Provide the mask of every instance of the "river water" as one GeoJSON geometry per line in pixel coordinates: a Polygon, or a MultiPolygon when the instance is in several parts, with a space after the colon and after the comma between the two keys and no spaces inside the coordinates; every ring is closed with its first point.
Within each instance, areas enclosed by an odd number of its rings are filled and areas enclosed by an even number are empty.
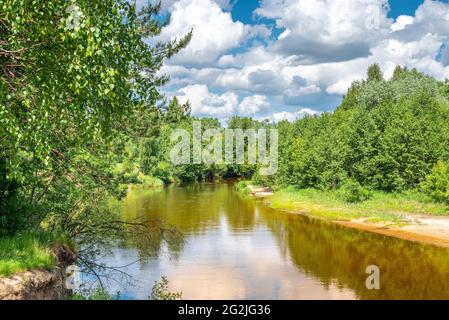
{"type": "Polygon", "coordinates": [[[135,281],[108,281],[110,291],[119,291],[122,299],[147,299],[154,283],[164,275],[168,277],[171,291],[182,291],[182,299],[449,299],[449,250],[410,242],[346,228],[306,217],[270,209],[261,201],[242,197],[234,191],[232,183],[205,183],[185,186],[172,186],[165,188],[130,191],[123,204],[123,215],[128,219],[139,217],[162,221],[177,228],[183,235],[183,239],[167,243],[156,237],[150,257],[143,246],[118,245],[101,261],[111,266],[127,266],[124,270],[133,277],[135,281]],[[368,290],[366,286],[366,268],[371,265],[378,266],[380,271],[380,290],[368,290]]]}

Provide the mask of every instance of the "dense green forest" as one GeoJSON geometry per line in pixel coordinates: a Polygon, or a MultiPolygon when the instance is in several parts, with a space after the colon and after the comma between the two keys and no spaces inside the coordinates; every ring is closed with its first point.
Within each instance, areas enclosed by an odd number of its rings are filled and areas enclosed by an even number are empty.
{"type": "Polygon", "coordinates": [[[339,107],[333,112],[305,118],[292,123],[282,122],[275,126],[279,129],[280,143],[279,171],[277,175],[260,181],[273,186],[283,186],[292,185],[300,188],[337,189],[345,185],[362,186],[369,189],[390,192],[399,192],[411,189],[418,189],[429,193],[437,200],[448,200],[449,120],[449,83],[438,81],[415,70],[408,70],[399,66],[395,70],[391,80],[385,81],[379,67],[376,63],[368,69],[367,80],[356,81],[352,84],[339,107]]]}
{"type": "MultiPolygon", "coordinates": [[[[197,119],[191,115],[189,103],[180,104],[176,98],[169,101],[157,89],[170,79],[157,73],[164,61],[187,46],[192,33],[174,42],[149,44],[144,40],[157,35],[166,22],[156,17],[161,6],[149,6],[139,13],[126,0],[78,1],[84,9],[82,24],[70,29],[63,22],[66,0],[40,1],[27,11],[22,0],[2,1],[0,17],[0,215],[0,237],[10,239],[30,232],[43,233],[73,241],[79,246],[122,233],[127,227],[119,223],[118,211],[111,205],[111,199],[122,199],[130,184],[141,184],[147,187],[177,182],[192,182],[225,177],[242,177],[276,189],[293,186],[299,189],[346,190],[348,201],[364,201],[373,190],[395,193],[411,190],[423,192],[436,201],[449,203],[449,83],[438,81],[417,71],[398,66],[390,80],[385,80],[378,65],[370,66],[366,80],[355,81],[336,110],[290,122],[273,123],[238,117],[229,118],[227,128],[273,128],[279,130],[279,170],[274,176],[259,176],[257,165],[194,164],[173,166],[168,154],[173,144],[169,137],[174,128],[192,129],[192,121],[201,121],[203,130],[222,127],[217,119],[197,119]]],[[[9,258],[7,249],[0,251],[0,260],[9,258]]]]}

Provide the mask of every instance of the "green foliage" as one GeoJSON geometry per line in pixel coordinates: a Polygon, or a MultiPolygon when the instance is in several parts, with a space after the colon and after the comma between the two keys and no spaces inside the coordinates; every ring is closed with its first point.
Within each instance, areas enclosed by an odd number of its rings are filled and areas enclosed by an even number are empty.
{"type": "MultiPolygon", "coordinates": [[[[208,129],[215,129],[222,130],[221,125],[217,118],[205,118],[185,117],[183,121],[174,126],[170,126],[170,130],[177,128],[186,130],[189,134],[190,138],[190,147],[191,155],[189,164],[185,164],[174,166],[171,171],[175,181],[178,181],[184,183],[218,179],[224,176],[228,173],[229,169],[228,165],[215,163],[209,164],[203,162],[199,164],[193,163],[193,122],[200,122],[202,134],[208,129]]],[[[168,143],[167,150],[167,162],[170,161],[168,156],[169,150],[178,142],[168,143]]],[[[203,148],[210,144],[210,141],[205,141],[203,138],[201,147],[203,148]]],[[[172,131],[169,131],[166,141],[170,141],[169,134],[172,131]]]]}
{"type": "Polygon", "coordinates": [[[94,287],[96,288],[87,288],[79,291],[73,294],[70,298],[70,300],[83,301],[103,301],[116,300],[120,300],[120,292],[117,292],[117,293],[113,295],[103,288],[99,287],[94,287]]]}
{"type": "Polygon", "coordinates": [[[383,79],[383,75],[381,70],[379,64],[375,63],[368,68],[367,75],[367,80],[370,81],[382,81],[383,79]]]}
{"type": "Polygon", "coordinates": [[[372,194],[370,191],[360,185],[360,183],[352,179],[349,179],[343,183],[340,187],[338,191],[340,197],[345,201],[349,203],[356,203],[365,201],[371,198],[372,194]]]}
{"type": "Polygon", "coordinates": [[[329,220],[336,220],[349,221],[354,219],[369,218],[373,221],[380,221],[403,224],[408,222],[403,214],[423,214],[439,216],[443,216],[448,214],[448,207],[447,205],[430,201],[427,196],[422,193],[409,191],[404,193],[387,193],[379,191],[372,191],[372,195],[368,200],[361,202],[349,203],[340,197],[339,190],[325,191],[313,189],[300,189],[290,186],[291,187],[281,189],[267,200],[271,207],[298,212],[303,212],[312,216],[329,220]]]}
{"type": "Polygon", "coordinates": [[[351,86],[340,107],[334,112],[298,120],[293,123],[282,122],[275,125],[279,132],[279,169],[277,174],[266,182],[272,186],[277,187],[292,185],[302,188],[336,189],[350,177],[365,188],[390,192],[398,192],[416,188],[424,181],[438,160],[449,159],[449,101],[445,85],[416,71],[398,67],[392,80],[384,81],[377,65],[369,68],[369,81],[357,81],[351,86]]]}
{"type": "MultiPolygon", "coordinates": [[[[137,13],[134,4],[126,0],[108,0],[99,2],[84,0],[74,2],[65,0],[45,1],[5,0],[0,3],[0,142],[0,236],[12,246],[21,244],[22,230],[44,230],[48,233],[65,235],[81,247],[90,249],[78,251],[80,264],[92,268],[102,245],[114,238],[132,233],[120,220],[118,208],[110,207],[110,199],[119,199],[125,195],[128,183],[139,183],[150,186],[172,179],[170,169],[166,164],[165,151],[168,131],[163,128],[168,121],[177,121],[189,112],[188,104],[169,108],[168,116],[163,107],[165,103],[157,89],[169,79],[157,74],[164,61],[186,46],[191,37],[191,33],[176,41],[160,42],[150,45],[148,39],[158,34],[166,22],[158,15],[161,5],[149,5],[137,13]],[[79,20],[74,16],[74,10],[80,13],[79,20]]],[[[31,240],[23,245],[23,262],[28,255],[32,263],[24,262],[25,267],[39,267],[39,250],[46,248],[35,246],[31,240]]],[[[12,260],[12,265],[22,266],[12,260]]]]}
{"type": "Polygon", "coordinates": [[[170,292],[168,286],[169,286],[169,282],[166,276],[162,276],[161,280],[159,281],[155,281],[150,298],[152,300],[178,300],[182,299],[182,292],[170,292]]]}
{"type": "Polygon", "coordinates": [[[249,194],[251,190],[250,189],[248,182],[243,180],[238,182],[234,185],[234,187],[235,189],[240,192],[247,195],[248,194],[249,194]]]}
{"type": "Polygon", "coordinates": [[[440,202],[444,202],[449,204],[449,162],[439,161],[432,170],[430,174],[426,178],[425,182],[423,182],[422,187],[424,192],[435,200],[440,202]]]}
{"type": "Polygon", "coordinates": [[[55,265],[56,259],[49,248],[51,245],[55,243],[55,239],[46,234],[40,233],[29,233],[18,234],[13,237],[0,238],[0,276],[5,276],[32,269],[44,269],[51,270],[55,265]]]}
{"type": "Polygon", "coordinates": [[[126,114],[142,104],[153,105],[159,96],[155,88],[166,81],[166,77],[156,77],[155,73],[161,66],[164,59],[171,56],[185,46],[185,39],[179,42],[157,44],[153,49],[142,38],[157,34],[160,29],[155,19],[157,6],[138,14],[134,6],[125,0],[110,0],[99,2],[80,0],[75,3],[82,14],[78,25],[72,27],[69,22],[71,14],[66,0],[42,1],[7,0],[1,3],[1,52],[2,66],[9,66],[1,74],[0,114],[0,126],[6,138],[1,140],[2,156],[7,159],[7,176],[24,181],[28,174],[19,155],[21,151],[30,153],[31,160],[50,166],[52,151],[56,146],[55,135],[63,134],[68,143],[83,143],[101,135],[109,134],[112,124],[126,114]]]}
{"type": "Polygon", "coordinates": [[[97,197],[120,197],[124,195],[123,185],[134,182],[142,182],[141,176],[158,175],[165,179],[171,179],[160,157],[161,151],[156,148],[163,136],[156,134],[162,113],[156,106],[162,97],[156,89],[168,80],[166,76],[155,76],[165,60],[186,46],[191,37],[191,32],[177,41],[149,45],[146,39],[158,34],[165,23],[158,14],[161,5],[150,5],[137,13],[134,5],[125,0],[108,0],[100,2],[82,0],[71,3],[64,0],[48,1],[5,0],[0,5],[0,112],[0,235],[13,234],[19,230],[38,226],[41,221],[62,213],[92,210],[97,197]],[[138,162],[131,159],[137,155],[138,162]]]}

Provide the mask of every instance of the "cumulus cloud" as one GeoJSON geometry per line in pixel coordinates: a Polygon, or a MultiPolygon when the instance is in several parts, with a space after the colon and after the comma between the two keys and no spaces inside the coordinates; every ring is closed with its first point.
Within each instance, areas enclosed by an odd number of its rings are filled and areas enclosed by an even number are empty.
{"type": "Polygon", "coordinates": [[[300,63],[316,63],[321,62],[344,61],[361,57],[365,57],[369,55],[371,45],[388,34],[391,21],[387,18],[388,6],[388,0],[310,0],[306,1],[290,0],[261,0],[261,6],[254,12],[260,16],[275,19],[278,27],[286,30],[279,36],[276,46],[280,52],[290,55],[296,55],[300,63]]]}
{"type": "Polygon", "coordinates": [[[187,86],[179,90],[178,98],[181,103],[185,103],[186,101],[190,101],[193,114],[206,116],[227,116],[233,113],[238,103],[238,96],[232,92],[227,92],[221,95],[210,92],[207,86],[205,85],[196,84],[187,86]]]}
{"type": "Polygon", "coordinates": [[[253,115],[264,109],[268,108],[270,105],[268,101],[266,96],[258,95],[255,95],[251,96],[245,97],[239,105],[238,110],[240,115],[247,116],[253,115]]]}
{"type": "Polygon", "coordinates": [[[171,15],[170,25],[163,28],[158,40],[165,41],[179,39],[193,29],[193,34],[192,39],[188,46],[171,60],[169,64],[205,65],[215,62],[222,54],[226,53],[229,49],[237,47],[242,44],[251,37],[266,36],[270,31],[264,26],[257,26],[246,25],[239,21],[233,21],[231,14],[222,10],[222,8],[214,0],[181,0],[173,3],[168,9],[171,15]]]}
{"type": "Polygon", "coordinates": [[[261,118],[261,120],[268,120],[272,122],[288,121],[291,122],[304,117],[307,115],[314,115],[318,114],[318,112],[314,110],[307,108],[303,108],[299,110],[294,112],[285,111],[273,113],[271,116],[261,118]]]}
{"type": "Polygon", "coordinates": [[[257,16],[275,20],[277,26],[283,30],[277,39],[272,38],[268,27],[260,25],[247,25],[232,19],[231,14],[223,9],[233,5],[231,1],[195,0],[171,1],[167,9],[172,15],[171,23],[162,32],[161,39],[174,39],[194,28],[194,36],[190,45],[163,67],[162,72],[171,75],[170,92],[177,92],[191,100],[194,114],[224,117],[232,114],[251,115],[257,117],[272,115],[270,119],[274,121],[285,119],[290,120],[316,110],[330,110],[337,106],[347,89],[354,80],[365,78],[368,65],[379,63],[387,79],[391,76],[396,64],[418,69],[439,79],[449,78],[449,4],[438,1],[425,0],[412,16],[403,15],[393,19],[388,18],[388,1],[382,0],[261,0],[258,8],[255,12],[257,16]],[[264,38],[264,41],[247,42],[254,37],[264,38]]]}
{"type": "MultiPolygon", "coordinates": [[[[235,1],[227,0],[215,0],[215,3],[218,5],[223,9],[230,9],[234,5],[235,1]]],[[[175,3],[179,0],[161,0],[161,10],[164,11],[168,11],[174,3],[175,3]]],[[[157,1],[149,0],[135,0],[135,4],[137,9],[140,9],[149,3],[154,3],[157,1]]]]}
{"type": "Polygon", "coordinates": [[[396,20],[391,26],[391,29],[393,32],[402,30],[408,25],[412,24],[414,21],[414,17],[405,15],[400,15],[396,20]]]}

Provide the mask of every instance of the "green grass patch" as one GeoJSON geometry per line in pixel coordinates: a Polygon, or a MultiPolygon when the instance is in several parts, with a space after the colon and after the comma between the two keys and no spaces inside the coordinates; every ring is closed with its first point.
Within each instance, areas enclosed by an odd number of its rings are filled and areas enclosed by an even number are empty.
{"type": "Polygon", "coordinates": [[[8,276],[16,273],[34,269],[41,269],[52,270],[56,263],[56,259],[51,250],[51,246],[58,242],[52,237],[44,234],[36,233],[26,233],[22,234],[19,234],[13,237],[0,238],[0,276],[8,276]]]}
{"type": "Polygon", "coordinates": [[[246,195],[250,195],[249,194],[251,191],[250,184],[252,183],[249,181],[242,181],[244,180],[237,182],[234,186],[235,190],[242,194],[246,195]]]}
{"type": "Polygon", "coordinates": [[[139,174],[138,177],[138,182],[144,187],[159,187],[164,186],[164,182],[160,179],[155,177],[142,174],[139,174]]]}
{"type": "Polygon", "coordinates": [[[290,187],[276,192],[273,196],[268,199],[270,206],[277,209],[282,209],[292,211],[302,211],[310,215],[325,219],[332,220],[348,221],[361,218],[365,218],[370,222],[389,222],[395,225],[403,225],[408,222],[404,215],[422,214],[440,216],[449,215],[449,208],[445,204],[432,202],[427,196],[417,192],[409,192],[398,194],[391,194],[380,192],[372,192],[371,198],[365,201],[356,203],[348,203],[341,198],[337,191],[323,191],[312,189],[304,189],[300,190],[290,187]]]}

